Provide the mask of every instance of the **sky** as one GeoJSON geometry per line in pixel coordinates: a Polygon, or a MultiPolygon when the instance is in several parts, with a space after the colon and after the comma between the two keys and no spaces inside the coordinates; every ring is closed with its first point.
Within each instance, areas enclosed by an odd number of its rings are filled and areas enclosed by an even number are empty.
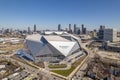
{"type": "Polygon", "coordinates": [[[68,25],[68,24],[72,24],[72,27],[75,23],[79,27],[83,24],[89,29],[99,28],[100,25],[104,25],[108,27],[114,27],[119,28],[120,26],[120,0],[0,0],[0,28],[10,28],[23,29],[27,29],[28,25],[32,29],[34,24],[36,24],[38,30],[47,29],[57,29],[58,24],[61,24],[61,26],[63,29],[69,26],[68,25]]]}

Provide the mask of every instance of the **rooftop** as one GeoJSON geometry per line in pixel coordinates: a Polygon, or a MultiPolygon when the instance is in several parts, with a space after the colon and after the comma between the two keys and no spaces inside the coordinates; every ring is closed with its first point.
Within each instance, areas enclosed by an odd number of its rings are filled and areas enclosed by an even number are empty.
{"type": "Polygon", "coordinates": [[[28,40],[36,41],[39,42],[40,41],[41,35],[39,34],[31,34],[33,35],[29,35],[25,38],[28,40]]]}
{"type": "Polygon", "coordinates": [[[70,42],[70,40],[68,40],[62,37],[54,35],[47,35],[49,36],[45,36],[43,37],[47,39],[45,40],[52,41],[61,41],[70,42]]]}
{"type": "Polygon", "coordinates": [[[110,43],[107,45],[115,47],[120,47],[120,42],[115,42],[117,43],[110,43]]]}
{"type": "Polygon", "coordinates": [[[46,31],[44,32],[46,35],[51,34],[55,34],[60,35],[64,33],[67,34],[67,32],[65,31],[46,31]]]}

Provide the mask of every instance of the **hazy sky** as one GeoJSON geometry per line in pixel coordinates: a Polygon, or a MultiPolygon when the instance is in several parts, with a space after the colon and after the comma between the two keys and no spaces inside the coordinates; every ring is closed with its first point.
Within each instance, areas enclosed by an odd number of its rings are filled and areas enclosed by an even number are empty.
{"type": "Polygon", "coordinates": [[[60,24],[61,24],[62,28],[68,27],[69,22],[70,23],[73,24],[77,24],[78,27],[82,25],[80,24],[84,24],[87,28],[91,29],[100,27],[98,26],[101,25],[105,25],[109,27],[120,27],[120,0],[0,0],[0,28],[5,27],[10,27],[15,28],[26,29],[29,25],[32,29],[34,24],[38,25],[37,26],[37,29],[57,29],[57,25],[60,24]]]}

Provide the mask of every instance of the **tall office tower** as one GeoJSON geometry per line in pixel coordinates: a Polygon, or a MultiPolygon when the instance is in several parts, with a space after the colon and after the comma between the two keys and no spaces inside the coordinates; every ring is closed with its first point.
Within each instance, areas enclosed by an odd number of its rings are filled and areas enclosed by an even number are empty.
{"type": "Polygon", "coordinates": [[[80,25],[82,26],[82,34],[86,34],[87,32],[87,30],[84,26],[84,24],[80,25]]]}
{"type": "Polygon", "coordinates": [[[86,28],[84,28],[83,34],[86,34],[87,32],[86,28]]]}
{"type": "Polygon", "coordinates": [[[36,24],[34,24],[34,32],[36,32],[36,24]]]}
{"type": "Polygon", "coordinates": [[[77,32],[77,28],[75,23],[74,25],[74,34],[78,33],[77,32]]]}
{"type": "Polygon", "coordinates": [[[30,31],[30,27],[28,27],[28,34],[30,34],[31,30],[30,31]]]}
{"type": "Polygon", "coordinates": [[[102,39],[103,41],[104,35],[105,26],[101,25],[98,33],[98,37],[101,41],[102,39]]]}
{"type": "Polygon", "coordinates": [[[69,24],[69,33],[72,33],[71,24],[69,24]]]}
{"type": "Polygon", "coordinates": [[[80,25],[82,26],[82,34],[84,34],[84,24],[80,25]]]}
{"type": "Polygon", "coordinates": [[[58,31],[61,31],[61,24],[58,24],[58,31]]]}
{"type": "Polygon", "coordinates": [[[69,32],[71,29],[71,24],[69,24],[69,32]]]}
{"type": "Polygon", "coordinates": [[[76,30],[76,34],[78,34],[79,36],[80,32],[80,27],[77,27],[76,30]]]}
{"type": "Polygon", "coordinates": [[[100,26],[100,30],[106,29],[105,28],[105,26],[101,25],[100,26]]]}

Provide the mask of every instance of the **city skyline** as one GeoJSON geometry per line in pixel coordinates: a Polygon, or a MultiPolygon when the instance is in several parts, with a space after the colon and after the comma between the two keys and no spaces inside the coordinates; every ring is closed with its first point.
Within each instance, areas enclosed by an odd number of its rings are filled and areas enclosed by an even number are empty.
{"type": "Polygon", "coordinates": [[[108,27],[114,27],[119,28],[120,24],[119,22],[120,18],[119,13],[120,15],[119,7],[120,9],[120,4],[119,6],[120,1],[118,0],[110,0],[112,1],[106,0],[102,0],[98,1],[94,0],[24,0],[19,0],[21,1],[14,0],[8,1],[10,0],[1,0],[0,3],[0,28],[13,28],[26,29],[29,27],[35,26],[33,25],[36,24],[37,28],[41,30],[44,29],[57,29],[58,24],[61,24],[61,26],[64,30],[70,23],[73,28],[74,23],[75,25],[76,23],[77,27],[81,27],[81,24],[83,24],[89,29],[94,29],[94,28],[98,29],[100,25],[104,25],[108,27]]]}
{"type": "Polygon", "coordinates": [[[119,80],[120,78],[120,22],[119,24],[120,18],[120,0],[0,0],[0,80],[119,80]]]}

